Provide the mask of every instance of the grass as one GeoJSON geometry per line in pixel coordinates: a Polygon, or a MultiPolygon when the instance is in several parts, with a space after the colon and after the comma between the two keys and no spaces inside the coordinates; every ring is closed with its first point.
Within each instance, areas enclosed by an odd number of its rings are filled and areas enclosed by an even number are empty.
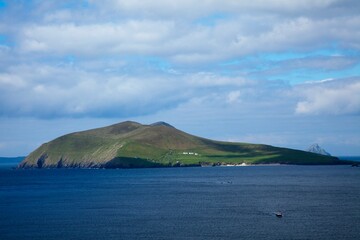
{"type": "Polygon", "coordinates": [[[19,167],[36,167],[40,158],[44,162],[43,167],[68,166],[100,166],[113,168],[118,167],[139,167],[180,166],[207,164],[239,164],[243,163],[252,164],[280,163],[287,164],[337,164],[341,163],[337,158],[320,155],[302,151],[284,148],[279,148],[267,145],[213,141],[188,134],[170,126],[164,125],[143,125],[132,122],[125,122],[107,127],[65,135],[43,145],[30,154],[19,167]],[[191,152],[195,154],[183,154],[183,152],[191,152]]]}

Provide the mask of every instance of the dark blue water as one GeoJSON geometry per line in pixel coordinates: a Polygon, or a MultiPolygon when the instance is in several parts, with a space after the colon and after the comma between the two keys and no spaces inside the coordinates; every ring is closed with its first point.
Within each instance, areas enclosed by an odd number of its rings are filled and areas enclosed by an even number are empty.
{"type": "Polygon", "coordinates": [[[16,167],[16,165],[20,163],[25,157],[0,157],[0,168],[7,167],[16,167]]]}
{"type": "Polygon", "coordinates": [[[360,156],[339,156],[341,157],[337,157],[341,160],[346,160],[351,161],[360,162],[360,156]]]}
{"type": "Polygon", "coordinates": [[[101,170],[72,169],[34,170],[11,170],[7,168],[0,168],[0,239],[183,239],[360,239],[360,168],[345,166],[258,166],[254,167],[177,168],[157,169],[101,170]],[[277,218],[273,213],[279,210],[283,212],[283,218],[277,218]]]}

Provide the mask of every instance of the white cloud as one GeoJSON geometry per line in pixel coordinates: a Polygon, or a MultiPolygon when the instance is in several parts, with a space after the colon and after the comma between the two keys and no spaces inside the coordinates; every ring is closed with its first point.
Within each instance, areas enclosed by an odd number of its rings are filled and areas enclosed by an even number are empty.
{"type": "MultiPolygon", "coordinates": [[[[1,116],[34,116],[42,118],[61,117],[78,117],[95,116],[99,117],[114,116],[136,116],[155,112],[170,107],[174,107],[178,104],[195,98],[211,96],[216,88],[219,95],[227,95],[229,89],[251,86],[252,83],[244,79],[236,77],[225,77],[211,73],[149,75],[145,76],[120,75],[116,72],[105,72],[101,73],[88,71],[70,66],[53,66],[41,64],[34,64],[30,65],[22,65],[10,68],[8,72],[0,75],[0,96],[1,116]]],[[[228,100],[234,101],[239,97],[234,90],[229,96],[228,100]]],[[[226,102],[226,97],[222,97],[221,101],[226,102]]]]}
{"type": "Polygon", "coordinates": [[[180,63],[203,63],[243,56],[249,54],[264,52],[297,50],[301,51],[328,47],[329,43],[336,41],[343,46],[359,48],[358,41],[360,34],[360,17],[354,17],[318,20],[304,17],[284,19],[278,17],[272,18],[248,16],[248,15],[221,21],[213,26],[200,26],[187,21],[157,20],[146,19],[142,20],[128,20],[115,22],[80,24],[69,23],[59,24],[32,24],[20,29],[20,46],[25,53],[40,52],[46,54],[72,54],[102,56],[110,54],[147,55],[165,56],[168,60],[180,63]],[[249,24],[253,26],[252,30],[248,28],[249,24]]]}
{"type": "Polygon", "coordinates": [[[329,42],[334,41],[339,41],[342,45],[353,46],[357,45],[357,36],[360,32],[359,27],[355,27],[352,22],[356,22],[360,25],[360,17],[333,19],[325,19],[319,20],[302,17],[287,20],[285,19],[280,22],[273,24],[271,28],[264,31],[256,35],[243,35],[239,34],[235,45],[238,50],[238,54],[242,54],[277,51],[291,51],[292,48],[301,51],[328,47],[329,42]]]}
{"type": "Polygon", "coordinates": [[[70,24],[36,25],[28,26],[22,33],[23,37],[21,41],[21,46],[24,51],[41,51],[64,54],[73,53],[89,55],[93,54],[102,55],[112,53],[123,53],[144,54],[162,51],[159,45],[174,27],[172,22],[152,21],[131,20],[126,22],[114,23],[78,25],[70,24]]]}
{"type": "Polygon", "coordinates": [[[231,103],[235,103],[240,101],[241,92],[239,91],[231,91],[227,96],[227,102],[231,104],[231,103]]]}
{"type": "Polygon", "coordinates": [[[232,86],[232,87],[239,86],[243,86],[255,84],[253,82],[243,78],[239,77],[228,77],[209,72],[200,72],[187,76],[185,78],[189,87],[211,87],[232,86]]]}
{"type": "MultiPolygon", "coordinates": [[[[251,75],[250,71],[219,72],[220,62],[244,57],[259,53],[287,52],[291,50],[295,52],[325,48],[334,42],[345,48],[357,49],[360,30],[360,17],[355,14],[333,16],[308,14],[308,12],[341,8],[337,0],[321,0],[289,1],[282,0],[224,1],[207,0],[195,3],[189,0],[181,1],[132,1],[128,0],[122,1],[110,0],[108,1],[88,1],[96,5],[85,9],[59,7],[56,3],[33,3],[40,16],[26,15],[16,21],[16,27],[0,27],[4,31],[11,36],[14,45],[8,50],[0,52],[4,56],[15,55],[10,62],[0,60],[1,66],[0,84],[2,113],[6,115],[67,116],[91,116],[131,114],[145,114],[175,105],[188,99],[216,97],[220,102],[227,103],[239,102],[243,106],[252,106],[255,110],[259,106],[283,106],[279,103],[285,99],[288,108],[295,101],[289,90],[279,82],[279,89],[270,86],[275,82],[250,81],[246,76],[251,75]],[[146,60],[128,60],[147,57],[159,58],[169,66],[146,66],[146,60]],[[214,20],[212,24],[205,24],[203,17],[214,20]],[[63,60],[68,56],[74,56],[72,61],[63,60]],[[14,93],[23,96],[16,99],[14,93]],[[285,93],[282,97],[274,93],[285,93]]],[[[322,68],[328,70],[338,70],[351,66],[356,62],[356,58],[335,57],[324,59],[320,58],[296,60],[282,64],[288,69],[299,68],[322,68]]],[[[298,103],[296,113],[326,112],[327,104],[322,100],[312,96],[308,88],[298,103]]],[[[353,112],[357,107],[357,97],[344,101],[336,112],[343,113],[353,112]]],[[[341,93],[333,93],[331,89],[320,88],[319,91],[338,101],[344,98],[341,93]]],[[[352,91],[344,87],[341,91],[348,94],[352,91]]],[[[351,13],[350,7],[345,6],[345,12],[351,13]]]]}
{"type": "Polygon", "coordinates": [[[26,82],[20,77],[15,75],[11,75],[6,73],[2,74],[0,74],[0,89],[3,88],[23,88],[26,86],[26,82]]]}
{"type": "Polygon", "coordinates": [[[316,85],[311,84],[306,86],[306,88],[301,90],[303,95],[305,99],[298,102],[296,108],[296,113],[301,114],[336,114],[334,115],[343,114],[360,114],[360,81],[356,81],[354,82],[331,85],[324,84],[324,83],[316,85]]]}
{"type": "Polygon", "coordinates": [[[57,10],[57,11],[49,13],[47,13],[44,17],[44,21],[47,22],[60,22],[69,21],[73,20],[73,15],[71,11],[67,10],[57,10]]]}
{"type": "Polygon", "coordinates": [[[287,12],[292,13],[298,13],[306,10],[319,9],[325,9],[331,6],[337,0],[308,0],[298,1],[276,0],[256,0],[248,1],[230,0],[224,1],[210,0],[206,0],[195,2],[191,0],[176,0],[172,1],[162,0],[147,0],[143,1],[137,0],[111,0],[101,1],[101,4],[95,0],[90,1],[96,4],[102,5],[103,7],[115,9],[128,14],[138,14],[145,15],[149,17],[159,16],[164,17],[177,17],[182,16],[191,17],[202,16],[216,11],[221,12],[225,12],[242,13],[258,11],[271,11],[281,13],[287,12]]]}

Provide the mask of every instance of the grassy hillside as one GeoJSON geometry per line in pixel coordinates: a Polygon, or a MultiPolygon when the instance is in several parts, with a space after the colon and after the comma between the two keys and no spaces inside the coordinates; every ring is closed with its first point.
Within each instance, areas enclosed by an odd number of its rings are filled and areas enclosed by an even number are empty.
{"type": "Polygon", "coordinates": [[[106,127],[65,135],[42,145],[28,156],[18,166],[22,168],[35,167],[41,168],[46,167],[94,167],[117,168],[142,167],[189,166],[235,164],[268,164],[272,163],[291,164],[341,164],[345,163],[335,158],[297,150],[275,147],[267,145],[215,141],[191,135],[181,131],[163,122],[150,125],[144,125],[129,121],[106,127]]]}

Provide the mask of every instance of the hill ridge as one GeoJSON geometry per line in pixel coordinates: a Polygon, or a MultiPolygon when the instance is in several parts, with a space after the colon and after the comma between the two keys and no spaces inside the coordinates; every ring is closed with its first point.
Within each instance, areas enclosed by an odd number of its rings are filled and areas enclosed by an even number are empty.
{"type": "Polygon", "coordinates": [[[257,164],[279,163],[284,164],[344,164],[335,157],[326,156],[292,149],[275,147],[270,145],[217,141],[196,136],[182,131],[165,122],[157,122],[153,124],[146,125],[131,121],[127,121],[108,126],[64,135],[42,145],[31,153],[19,164],[18,168],[69,168],[73,167],[106,168],[151,167],[187,166],[257,164]]]}

